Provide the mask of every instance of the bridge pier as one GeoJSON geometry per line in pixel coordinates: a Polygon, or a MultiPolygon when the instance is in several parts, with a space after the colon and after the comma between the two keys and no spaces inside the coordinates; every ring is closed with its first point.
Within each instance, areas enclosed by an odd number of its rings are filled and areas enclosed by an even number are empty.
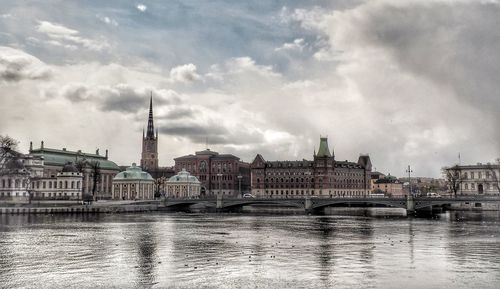
{"type": "Polygon", "coordinates": [[[305,197],[304,208],[306,214],[311,214],[313,211],[313,203],[310,197],[305,197]]]}
{"type": "Polygon", "coordinates": [[[223,210],[223,196],[221,195],[217,195],[216,204],[216,212],[222,212],[223,210]]]}
{"type": "Polygon", "coordinates": [[[415,213],[415,201],[413,197],[409,194],[407,197],[406,206],[407,204],[406,212],[407,210],[407,216],[414,215],[415,213]]]}

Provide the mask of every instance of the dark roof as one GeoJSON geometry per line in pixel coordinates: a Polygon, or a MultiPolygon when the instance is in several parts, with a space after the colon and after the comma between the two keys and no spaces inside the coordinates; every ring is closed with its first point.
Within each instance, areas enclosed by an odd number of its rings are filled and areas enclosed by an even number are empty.
{"type": "Polygon", "coordinates": [[[25,167],[23,163],[20,159],[11,159],[5,164],[5,168],[9,171],[20,171],[24,169],[25,169],[25,167]]]}
{"type": "Polygon", "coordinates": [[[362,166],[357,163],[346,161],[336,161],[335,163],[335,167],[346,168],[363,168],[362,166]]]}
{"type": "Polygon", "coordinates": [[[63,166],[70,162],[74,162],[85,159],[88,160],[95,160],[99,162],[101,169],[109,170],[113,170],[120,171],[119,166],[115,163],[109,160],[105,156],[94,154],[84,153],[80,151],[74,152],[76,151],[61,150],[46,148],[41,148],[39,149],[35,149],[31,151],[30,155],[44,158],[44,164],[47,165],[63,166]]]}
{"type": "Polygon", "coordinates": [[[67,164],[63,166],[62,172],[70,172],[77,173],[79,172],[77,168],[74,166],[72,162],[68,162],[67,164]]]}

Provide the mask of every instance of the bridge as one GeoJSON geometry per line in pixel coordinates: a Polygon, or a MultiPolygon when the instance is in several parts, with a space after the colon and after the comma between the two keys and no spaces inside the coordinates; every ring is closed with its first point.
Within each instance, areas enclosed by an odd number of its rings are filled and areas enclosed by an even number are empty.
{"type": "Polygon", "coordinates": [[[413,214],[418,211],[431,211],[437,208],[449,208],[452,204],[469,203],[493,203],[500,204],[500,197],[476,196],[440,197],[414,197],[410,196],[401,198],[377,197],[325,197],[283,198],[239,198],[218,196],[211,198],[189,198],[184,199],[168,198],[161,201],[160,207],[169,208],[173,210],[180,209],[189,209],[189,207],[196,204],[214,208],[219,212],[235,210],[244,206],[255,205],[266,205],[278,207],[290,207],[302,209],[307,213],[320,213],[325,207],[388,207],[406,209],[408,214],[413,214]]]}

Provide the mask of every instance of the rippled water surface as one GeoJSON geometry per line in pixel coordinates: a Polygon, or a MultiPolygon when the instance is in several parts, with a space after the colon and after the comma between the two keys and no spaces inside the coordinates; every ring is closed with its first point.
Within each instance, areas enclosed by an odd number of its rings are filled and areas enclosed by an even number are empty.
{"type": "Polygon", "coordinates": [[[500,288],[500,212],[458,212],[441,215],[439,219],[376,218],[339,216],[175,214],[148,214],[77,216],[28,216],[0,215],[0,288],[334,288],[500,288]]]}

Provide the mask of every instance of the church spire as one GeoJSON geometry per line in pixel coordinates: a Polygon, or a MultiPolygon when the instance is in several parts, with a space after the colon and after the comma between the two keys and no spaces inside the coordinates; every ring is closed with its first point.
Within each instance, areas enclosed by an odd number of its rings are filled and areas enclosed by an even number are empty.
{"type": "Polygon", "coordinates": [[[154,130],[153,115],[152,96],[152,91],[151,93],[150,102],[149,115],[147,131],[146,138],[150,139],[154,139],[155,137],[154,130]]]}

